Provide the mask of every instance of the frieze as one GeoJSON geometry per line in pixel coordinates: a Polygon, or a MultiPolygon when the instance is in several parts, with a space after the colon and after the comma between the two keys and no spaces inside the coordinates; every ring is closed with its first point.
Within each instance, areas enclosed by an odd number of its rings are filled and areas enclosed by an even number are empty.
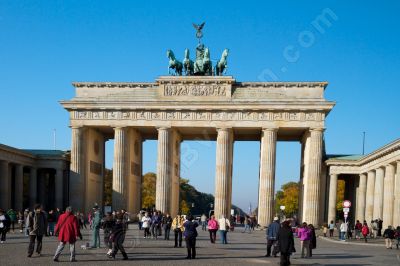
{"type": "Polygon", "coordinates": [[[188,111],[184,110],[174,111],[146,111],[142,110],[132,111],[88,111],[75,111],[70,115],[76,120],[143,120],[152,121],[150,120],[159,121],[194,121],[198,120],[205,121],[324,121],[325,117],[325,114],[316,112],[292,112],[286,111],[282,112],[270,111],[188,111]]]}

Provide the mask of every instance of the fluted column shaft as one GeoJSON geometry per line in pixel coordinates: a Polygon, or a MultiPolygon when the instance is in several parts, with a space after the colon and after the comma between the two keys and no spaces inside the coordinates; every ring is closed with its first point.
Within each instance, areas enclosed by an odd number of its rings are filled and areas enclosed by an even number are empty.
{"type": "Polygon", "coordinates": [[[80,211],[84,211],[85,202],[86,194],[85,196],[86,191],[85,184],[86,186],[84,171],[84,158],[83,127],[72,127],[72,134],[71,157],[70,171],[69,198],[70,204],[75,210],[80,211]]]}
{"type": "Polygon", "coordinates": [[[393,165],[392,164],[388,164],[385,169],[384,186],[383,212],[383,228],[387,228],[388,225],[393,225],[394,195],[394,185],[395,187],[394,179],[395,169],[393,165]]]}
{"type": "Polygon", "coordinates": [[[274,213],[274,197],[275,175],[276,155],[276,151],[277,129],[273,128],[269,128],[267,129],[263,129],[262,133],[261,144],[260,164],[259,189],[258,212],[258,223],[262,226],[268,226],[272,222],[274,213]]]}
{"type": "Polygon", "coordinates": [[[309,167],[307,184],[306,199],[306,217],[304,217],[304,221],[311,224],[315,225],[319,225],[320,187],[320,181],[322,162],[322,153],[323,133],[324,129],[319,128],[317,129],[310,129],[310,140],[309,167]]]}
{"type": "Polygon", "coordinates": [[[384,182],[384,172],[383,168],[377,168],[376,171],[375,187],[374,194],[374,200],[373,215],[373,219],[378,219],[378,218],[382,219],[383,209],[383,202],[384,182]]]}
{"type": "Polygon", "coordinates": [[[127,177],[127,159],[126,161],[127,156],[126,147],[127,143],[126,136],[126,128],[118,127],[114,129],[114,151],[113,174],[113,185],[112,204],[114,210],[125,208],[127,194],[126,191],[127,185],[126,181],[127,177]]]}
{"type": "Polygon", "coordinates": [[[15,210],[22,210],[23,208],[23,165],[16,165],[15,172],[15,192],[14,196],[15,200],[15,210]]]}
{"type": "Polygon", "coordinates": [[[164,213],[170,212],[171,184],[171,179],[172,169],[170,169],[171,151],[171,129],[163,127],[158,129],[158,149],[157,168],[156,191],[156,209],[164,213]]]}
{"type": "Polygon", "coordinates": [[[374,201],[375,181],[375,171],[369,171],[367,174],[367,179],[366,198],[366,204],[365,215],[365,219],[369,224],[373,218],[374,219],[373,213],[374,205],[374,201]]]}
{"type": "Polygon", "coordinates": [[[220,128],[216,130],[218,131],[216,150],[216,158],[215,199],[215,205],[214,213],[217,219],[223,215],[228,218],[230,214],[231,202],[231,192],[230,194],[232,183],[232,166],[233,140],[233,134],[231,128],[220,128]]]}
{"type": "Polygon", "coordinates": [[[329,193],[329,197],[328,216],[328,223],[330,223],[330,221],[336,221],[336,211],[337,191],[338,175],[336,174],[331,174],[330,176],[329,193]]]}
{"type": "Polygon", "coordinates": [[[357,213],[356,216],[356,220],[358,220],[361,222],[363,222],[365,218],[366,200],[367,179],[367,177],[365,173],[359,175],[359,184],[358,195],[356,203],[356,209],[357,213]]]}
{"type": "Polygon", "coordinates": [[[400,225],[400,161],[398,161],[396,167],[396,177],[395,181],[394,198],[394,202],[393,221],[393,225],[400,225]]]}
{"type": "Polygon", "coordinates": [[[10,191],[11,187],[10,179],[9,164],[7,161],[0,161],[0,202],[1,208],[5,209],[6,210],[11,207],[11,195],[10,191]]]}
{"type": "Polygon", "coordinates": [[[29,182],[29,205],[32,209],[37,201],[37,170],[35,167],[31,167],[30,169],[29,182]]]}
{"type": "Polygon", "coordinates": [[[64,183],[63,173],[63,169],[58,168],[56,169],[55,184],[55,203],[57,208],[64,209],[63,202],[64,197],[63,194],[64,183]]]}

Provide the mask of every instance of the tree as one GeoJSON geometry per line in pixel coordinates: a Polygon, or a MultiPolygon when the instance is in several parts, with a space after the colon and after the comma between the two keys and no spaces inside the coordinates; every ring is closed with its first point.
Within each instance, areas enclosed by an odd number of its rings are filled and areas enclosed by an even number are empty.
{"type": "Polygon", "coordinates": [[[182,200],[180,204],[181,215],[182,214],[188,214],[190,209],[188,205],[185,200],[182,200]]]}
{"type": "Polygon", "coordinates": [[[343,206],[342,205],[344,200],[345,188],[345,181],[343,180],[338,180],[337,185],[337,195],[336,210],[340,212],[343,210],[343,206]]]}
{"type": "Polygon", "coordinates": [[[113,174],[113,170],[105,169],[104,178],[104,193],[103,197],[104,205],[111,205],[112,203],[112,192],[113,190],[112,186],[113,174]]]}
{"type": "Polygon", "coordinates": [[[146,173],[143,177],[142,190],[142,208],[151,208],[155,205],[156,185],[156,174],[154,173],[148,172],[150,173],[146,173]]]}
{"type": "Polygon", "coordinates": [[[280,211],[280,206],[285,206],[285,211],[286,215],[293,216],[291,215],[297,214],[298,210],[299,188],[299,183],[297,182],[290,182],[283,185],[282,184],[281,190],[277,191],[276,194],[276,203],[275,208],[277,213],[281,212],[280,211]]]}

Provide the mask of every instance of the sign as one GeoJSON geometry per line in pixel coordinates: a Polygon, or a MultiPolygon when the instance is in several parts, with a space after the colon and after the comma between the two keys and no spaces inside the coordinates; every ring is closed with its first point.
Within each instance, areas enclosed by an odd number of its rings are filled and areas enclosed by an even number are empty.
{"type": "Polygon", "coordinates": [[[351,206],[351,202],[349,200],[345,200],[344,202],[343,200],[342,206],[345,208],[350,208],[351,206]]]}
{"type": "Polygon", "coordinates": [[[351,208],[343,208],[343,212],[346,213],[348,213],[350,209],[351,208]]]}

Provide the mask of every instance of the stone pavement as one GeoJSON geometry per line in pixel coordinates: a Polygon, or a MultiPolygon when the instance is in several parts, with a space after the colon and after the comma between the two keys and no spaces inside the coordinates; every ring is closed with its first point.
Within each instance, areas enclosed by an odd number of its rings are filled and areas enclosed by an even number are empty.
{"type": "MultiPolygon", "coordinates": [[[[118,265],[129,265],[133,263],[137,265],[256,265],[278,265],[279,258],[266,258],[265,231],[255,231],[251,233],[241,233],[242,228],[236,228],[235,232],[229,232],[228,237],[229,245],[213,244],[209,243],[208,233],[200,230],[197,244],[197,251],[198,255],[196,260],[189,261],[185,259],[186,253],[186,248],[173,248],[173,240],[167,241],[163,240],[143,239],[141,231],[137,230],[137,225],[132,224],[125,241],[125,245],[130,261],[121,261],[122,257],[119,253],[113,264],[118,265]]],[[[383,247],[348,245],[343,245],[318,239],[317,247],[312,258],[301,260],[299,242],[296,238],[296,247],[297,251],[292,257],[291,261],[293,265],[400,265],[399,250],[387,250],[383,247]]],[[[42,256],[38,257],[34,254],[32,258],[26,258],[28,239],[19,233],[14,234],[9,233],[7,242],[0,245],[0,265],[41,265],[58,264],[51,260],[58,244],[54,237],[44,237],[42,256]]],[[[76,246],[77,250],[77,265],[103,265],[110,264],[111,260],[106,257],[104,248],[89,250],[84,250],[79,247],[89,240],[89,231],[83,230],[84,241],[78,241],[76,246]]],[[[60,258],[60,264],[68,263],[69,256],[67,246],[60,258]]]]}

